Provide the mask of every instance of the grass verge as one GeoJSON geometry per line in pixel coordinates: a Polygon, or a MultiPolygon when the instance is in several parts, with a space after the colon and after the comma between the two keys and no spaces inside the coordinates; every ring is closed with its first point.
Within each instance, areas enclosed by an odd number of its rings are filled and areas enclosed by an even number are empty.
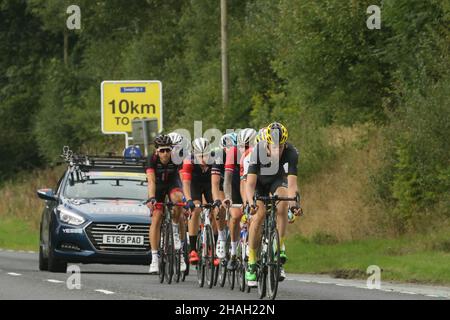
{"type": "Polygon", "coordinates": [[[19,250],[31,250],[36,251],[38,250],[39,236],[38,230],[34,228],[28,223],[23,221],[16,218],[0,218],[0,248],[19,250]]]}
{"type": "MultiPolygon", "coordinates": [[[[450,285],[450,241],[448,237],[449,230],[431,235],[415,235],[392,239],[373,239],[349,241],[332,244],[332,243],[309,240],[298,235],[289,237],[286,241],[287,250],[289,261],[286,265],[286,272],[295,273],[328,274],[337,278],[346,278],[367,279],[366,269],[371,265],[377,265],[382,269],[381,280],[385,280],[405,282],[450,285]]],[[[316,237],[317,240],[324,237],[316,237]]]]}

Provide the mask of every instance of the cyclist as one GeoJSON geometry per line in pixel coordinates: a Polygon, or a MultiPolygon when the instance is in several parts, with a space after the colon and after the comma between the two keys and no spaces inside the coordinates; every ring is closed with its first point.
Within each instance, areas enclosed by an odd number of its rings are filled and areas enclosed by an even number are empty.
{"type": "MultiPolygon", "coordinates": [[[[249,161],[251,152],[257,132],[251,128],[247,128],[239,131],[237,138],[237,143],[239,150],[240,157],[239,166],[240,183],[239,189],[241,197],[241,203],[246,203],[245,184],[249,161]]],[[[243,213],[242,208],[230,208],[231,220],[230,218],[229,226],[231,242],[231,257],[226,268],[230,270],[235,270],[237,266],[236,251],[240,234],[240,221],[243,213]]],[[[231,205],[231,201],[224,201],[226,205],[231,205]]],[[[231,183],[231,188],[233,188],[234,183],[231,183]]],[[[230,193],[234,193],[232,189],[230,193]]],[[[232,195],[231,198],[228,197],[227,199],[232,199],[232,195]]]]}
{"type": "Polygon", "coordinates": [[[199,257],[196,250],[197,236],[199,228],[201,208],[197,208],[194,206],[202,203],[202,196],[204,197],[207,203],[212,203],[213,199],[211,191],[211,170],[214,159],[214,155],[211,150],[209,141],[204,138],[197,138],[192,143],[193,148],[193,153],[183,161],[183,166],[181,171],[182,175],[182,181],[184,194],[186,198],[186,208],[190,210],[192,214],[189,224],[189,233],[190,245],[189,262],[192,264],[197,264],[199,257]]]}
{"type": "MultiPolygon", "coordinates": [[[[179,173],[179,166],[172,161],[171,154],[173,143],[168,135],[160,135],[155,138],[154,142],[156,149],[154,153],[148,157],[147,162],[146,171],[148,182],[149,207],[152,211],[152,223],[150,229],[150,240],[152,252],[152,260],[149,271],[152,274],[159,274],[159,258],[158,253],[160,242],[160,229],[162,218],[163,207],[157,204],[165,201],[167,195],[173,203],[182,202],[183,196],[179,173]]],[[[177,250],[182,248],[179,233],[179,224],[182,208],[174,206],[172,220],[174,236],[174,245],[177,250]]],[[[183,273],[186,269],[185,259],[181,259],[181,270],[183,273]]]]}
{"type": "MultiPolygon", "coordinates": [[[[261,227],[265,217],[266,211],[263,201],[254,202],[255,191],[260,196],[277,195],[281,197],[295,197],[297,193],[297,178],[298,150],[292,145],[287,143],[288,135],[287,129],[281,123],[275,122],[267,127],[264,141],[260,141],[255,147],[252,153],[249,166],[246,185],[246,192],[247,198],[251,205],[253,215],[249,233],[249,264],[246,273],[246,279],[249,286],[257,286],[256,277],[256,272],[257,252],[261,235],[261,227]]],[[[299,215],[301,211],[299,204],[294,201],[288,203],[282,200],[277,206],[277,226],[280,237],[280,261],[282,265],[280,272],[280,281],[284,280],[286,276],[283,266],[287,260],[286,251],[284,242],[288,220],[288,205],[295,214],[299,215]]]]}
{"type": "Polygon", "coordinates": [[[213,167],[211,180],[212,184],[212,192],[215,205],[220,207],[219,213],[218,240],[217,238],[216,253],[218,258],[223,259],[226,255],[225,249],[226,245],[225,217],[224,213],[226,209],[223,203],[243,203],[239,191],[240,186],[239,177],[239,170],[236,165],[237,153],[237,136],[235,132],[225,134],[221,137],[220,146],[222,148],[222,152],[216,157],[216,161],[213,167]]]}

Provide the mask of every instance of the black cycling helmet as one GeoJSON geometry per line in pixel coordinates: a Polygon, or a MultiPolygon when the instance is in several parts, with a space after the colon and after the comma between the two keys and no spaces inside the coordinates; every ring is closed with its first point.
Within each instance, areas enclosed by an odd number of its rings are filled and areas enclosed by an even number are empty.
{"type": "Polygon", "coordinates": [[[164,146],[172,147],[172,141],[169,135],[161,134],[157,136],[154,141],[155,147],[159,147],[164,146]]]}

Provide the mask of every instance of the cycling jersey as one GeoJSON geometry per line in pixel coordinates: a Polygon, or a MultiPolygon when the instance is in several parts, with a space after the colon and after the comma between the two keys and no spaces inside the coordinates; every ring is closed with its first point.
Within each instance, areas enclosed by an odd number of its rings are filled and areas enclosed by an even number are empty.
{"type": "Polygon", "coordinates": [[[245,180],[247,175],[250,162],[251,154],[253,148],[250,147],[246,149],[242,155],[240,161],[240,176],[241,180],[245,180]]]}
{"type": "Polygon", "coordinates": [[[278,187],[287,187],[287,175],[297,175],[297,168],[299,155],[297,150],[293,145],[286,143],[278,163],[271,161],[267,154],[266,143],[262,141],[256,145],[251,154],[249,163],[248,174],[257,174],[257,180],[256,191],[258,195],[263,196],[274,193],[278,187]]]}
{"type": "MultiPolygon", "coordinates": [[[[237,160],[238,154],[237,147],[232,147],[222,152],[221,156],[217,157],[214,166],[213,164],[212,174],[216,174],[220,175],[223,179],[225,172],[232,172],[232,202],[236,204],[242,203],[242,199],[240,193],[240,173],[239,164],[237,160]],[[224,163],[223,159],[225,159],[225,163],[224,163]]],[[[221,181],[222,187],[223,189],[223,181],[221,181]]]]}
{"type": "Polygon", "coordinates": [[[165,196],[177,191],[182,192],[181,187],[181,183],[178,171],[181,165],[174,164],[171,159],[165,166],[161,161],[157,153],[153,154],[148,156],[147,159],[146,172],[147,174],[152,172],[155,173],[156,192],[155,197],[158,202],[164,202],[165,196]]]}
{"type": "MultiPolygon", "coordinates": [[[[194,155],[191,155],[183,161],[183,166],[180,172],[181,172],[183,181],[191,181],[191,194],[192,200],[202,201],[202,194],[208,203],[213,203],[211,185],[211,175],[213,164],[208,164],[202,165],[197,162],[194,155]]],[[[214,156],[214,153],[210,153],[210,159],[212,160],[214,156]]]]}

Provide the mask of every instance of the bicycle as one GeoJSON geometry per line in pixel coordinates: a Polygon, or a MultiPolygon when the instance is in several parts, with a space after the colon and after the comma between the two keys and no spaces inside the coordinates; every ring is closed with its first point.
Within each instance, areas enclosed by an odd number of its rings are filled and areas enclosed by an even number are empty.
{"type": "Polygon", "coordinates": [[[204,287],[206,277],[207,286],[211,289],[214,284],[214,278],[215,268],[214,264],[215,254],[215,244],[212,226],[211,225],[211,212],[213,208],[213,204],[200,204],[195,207],[203,209],[200,216],[201,220],[200,229],[198,233],[197,241],[196,246],[197,251],[200,255],[200,258],[197,264],[197,278],[199,287],[204,287]]]}
{"type": "MultiPolygon", "coordinates": [[[[186,269],[182,275],[181,280],[183,283],[189,274],[190,270],[189,255],[189,244],[190,246],[189,239],[189,235],[190,234],[186,233],[186,237],[183,246],[182,251],[183,249],[183,257],[186,265],[186,269]]],[[[185,223],[186,225],[185,230],[188,230],[188,221],[186,218],[185,223]]],[[[187,210],[185,211],[188,212],[187,210]]],[[[185,214],[186,217],[186,212],[185,214]]]]}
{"type": "Polygon", "coordinates": [[[236,250],[236,256],[238,264],[236,271],[236,276],[238,283],[240,291],[250,293],[252,287],[246,286],[245,273],[247,268],[248,260],[248,236],[250,217],[249,213],[248,204],[247,207],[244,211],[243,219],[241,219],[241,225],[240,240],[236,250]]]}
{"type": "Polygon", "coordinates": [[[228,280],[228,284],[231,290],[233,290],[235,285],[235,270],[232,271],[227,269],[228,262],[231,258],[231,235],[229,229],[228,224],[230,220],[230,208],[242,208],[242,204],[232,204],[231,206],[227,206],[226,212],[226,216],[225,218],[227,223],[225,228],[226,232],[226,237],[227,235],[225,248],[226,256],[220,260],[218,271],[218,275],[219,285],[224,288],[227,278],[228,280]]]}
{"type": "MultiPolygon", "coordinates": [[[[165,280],[167,284],[171,284],[175,273],[176,277],[176,281],[178,282],[180,278],[180,263],[181,251],[180,249],[176,250],[174,242],[172,220],[172,211],[173,207],[184,207],[186,203],[173,203],[169,201],[164,203],[163,202],[155,203],[155,206],[161,206],[165,208],[163,213],[164,217],[161,223],[160,231],[159,264],[159,280],[161,284],[165,280]]],[[[149,200],[144,203],[148,204],[149,200]]]]}
{"type": "Polygon", "coordinates": [[[266,208],[266,213],[264,221],[260,247],[259,258],[257,264],[258,295],[261,300],[266,296],[273,301],[276,298],[278,287],[281,263],[280,260],[280,239],[276,223],[277,213],[277,204],[281,201],[294,201],[299,204],[299,196],[298,193],[296,197],[279,197],[278,195],[268,196],[255,196],[255,200],[263,201],[266,208]]]}

